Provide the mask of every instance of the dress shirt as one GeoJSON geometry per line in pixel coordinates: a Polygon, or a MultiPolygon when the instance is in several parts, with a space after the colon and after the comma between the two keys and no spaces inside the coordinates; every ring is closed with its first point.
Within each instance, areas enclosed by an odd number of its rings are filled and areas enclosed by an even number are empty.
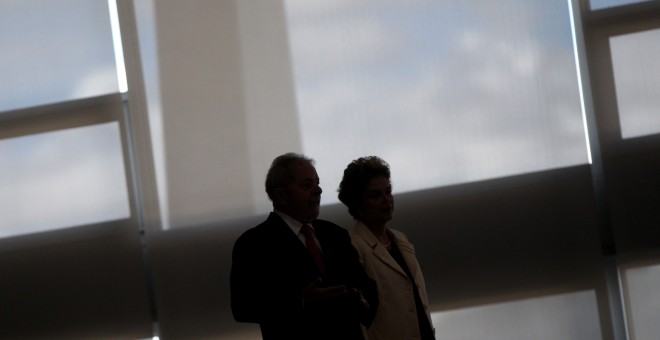
{"type": "MultiPolygon", "coordinates": [[[[305,235],[301,232],[301,228],[303,223],[296,220],[284,213],[274,209],[274,213],[281,217],[289,227],[296,236],[300,239],[302,243],[306,246],[306,239],[305,235]]],[[[314,239],[319,249],[323,252],[323,250],[317,237],[316,236],[316,231],[311,223],[307,223],[311,228],[314,234],[314,239]]]]}

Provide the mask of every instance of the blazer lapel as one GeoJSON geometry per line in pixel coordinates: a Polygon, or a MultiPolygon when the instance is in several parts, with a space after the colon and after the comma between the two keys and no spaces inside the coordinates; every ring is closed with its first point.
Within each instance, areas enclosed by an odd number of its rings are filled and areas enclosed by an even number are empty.
{"type": "Polygon", "coordinates": [[[417,283],[418,277],[417,279],[416,266],[416,260],[415,256],[414,247],[410,242],[404,239],[399,237],[396,232],[393,232],[393,235],[396,239],[397,245],[410,272],[413,280],[417,283]]]}
{"type": "Polygon", "coordinates": [[[390,267],[401,275],[407,278],[408,277],[402,268],[398,264],[383,245],[379,242],[374,234],[363,223],[358,221],[355,227],[355,231],[370,247],[375,257],[389,267],[390,267]]]}

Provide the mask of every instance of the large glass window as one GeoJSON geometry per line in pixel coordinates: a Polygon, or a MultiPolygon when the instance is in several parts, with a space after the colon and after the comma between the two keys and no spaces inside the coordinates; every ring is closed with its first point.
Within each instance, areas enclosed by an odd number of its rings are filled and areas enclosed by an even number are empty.
{"type": "Polygon", "coordinates": [[[315,159],[324,192],[323,204],[337,203],[336,192],[344,167],[352,160],[363,155],[379,155],[391,164],[395,191],[399,193],[589,163],[568,3],[564,1],[489,0],[464,2],[431,1],[415,2],[394,0],[358,1],[287,0],[280,2],[218,2],[206,8],[179,3],[155,3],[156,12],[144,5],[142,13],[178,13],[156,18],[155,25],[140,25],[143,56],[164,225],[179,226],[199,225],[252,215],[271,208],[263,190],[263,179],[273,157],[288,151],[301,151],[315,159]],[[166,25],[173,20],[195,20],[196,25],[182,27],[166,25]],[[156,36],[159,46],[148,42],[156,36]]]}
{"type": "MultiPolygon", "coordinates": [[[[565,1],[490,0],[478,1],[338,1],[286,0],[286,8],[303,151],[317,159],[323,186],[328,193],[337,188],[343,169],[351,160],[364,155],[380,155],[394,168],[396,191],[407,191],[587,163],[588,159],[573,48],[569,10],[565,1]]],[[[324,202],[337,201],[335,194],[324,195],[324,202]]]]}
{"type": "Polygon", "coordinates": [[[0,112],[10,110],[118,92],[118,81],[109,12],[108,1],[68,0],[53,1],[45,0],[0,1],[0,45],[2,49],[0,56],[0,112]]]}
{"type": "Polygon", "coordinates": [[[55,2],[44,0],[0,1],[0,44],[3,48],[0,56],[0,116],[3,111],[8,123],[15,123],[27,118],[24,132],[4,135],[0,141],[0,212],[0,238],[125,218],[130,216],[122,146],[118,122],[111,122],[121,115],[121,104],[112,108],[111,118],[96,118],[106,114],[102,104],[91,111],[85,110],[67,113],[71,107],[77,107],[76,100],[119,92],[118,71],[115,54],[109,4],[115,5],[113,1],[64,0],[55,2]],[[71,125],[61,122],[79,114],[78,123],[71,125]],[[38,110],[44,119],[29,119],[38,110]],[[45,106],[62,102],[66,104],[45,106]]]}
{"type": "Polygon", "coordinates": [[[620,124],[622,137],[628,138],[660,133],[660,58],[660,29],[653,30],[611,37],[610,42],[620,124]]]}
{"type": "Polygon", "coordinates": [[[118,123],[113,122],[0,140],[0,188],[0,238],[125,218],[130,216],[126,178],[118,123]]]}

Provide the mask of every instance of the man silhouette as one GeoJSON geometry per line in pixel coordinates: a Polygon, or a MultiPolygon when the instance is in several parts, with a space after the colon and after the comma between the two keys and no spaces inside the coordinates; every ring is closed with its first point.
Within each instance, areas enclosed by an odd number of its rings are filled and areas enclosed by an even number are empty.
{"type": "Polygon", "coordinates": [[[351,244],[350,236],[346,230],[330,222],[317,219],[322,191],[313,160],[300,154],[288,153],[276,158],[269,169],[266,180],[266,191],[275,209],[264,222],[242,234],[234,244],[230,279],[232,312],[236,321],[259,323],[263,339],[363,339],[361,323],[367,327],[375,314],[378,302],[375,282],[368,277],[360,263],[358,254],[351,244]],[[310,233],[305,236],[307,227],[310,233]]]}

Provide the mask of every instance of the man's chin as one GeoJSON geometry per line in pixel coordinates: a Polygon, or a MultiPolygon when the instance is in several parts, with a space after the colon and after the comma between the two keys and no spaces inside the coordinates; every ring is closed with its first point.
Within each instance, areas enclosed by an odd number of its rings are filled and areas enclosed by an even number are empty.
{"type": "Polygon", "coordinates": [[[308,214],[310,220],[316,219],[318,217],[320,210],[318,204],[317,206],[311,209],[310,210],[308,214]]]}

